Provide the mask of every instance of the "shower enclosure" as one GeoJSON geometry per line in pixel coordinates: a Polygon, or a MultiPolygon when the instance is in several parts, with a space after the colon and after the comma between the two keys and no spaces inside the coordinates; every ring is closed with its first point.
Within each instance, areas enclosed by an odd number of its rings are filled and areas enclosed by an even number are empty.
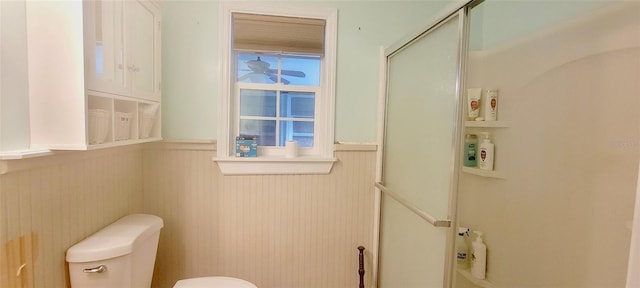
{"type": "Polygon", "coordinates": [[[410,41],[387,51],[386,55],[388,77],[381,181],[376,185],[382,193],[381,199],[380,240],[380,264],[379,287],[441,287],[450,285],[451,277],[450,270],[445,268],[450,261],[447,243],[451,240],[452,219],[455,212],[455,192],[457,188],[458,149],[461,108],[461,76],[465,46],[466,9],[463,8],[443,19],[410,41]]]}
{"type": "Polygon", "coordinates": [[[384,56],[386,79],[383,134],[378,189],[381,195],[377,286],[381,288],[455,287],[459,288],[496,287],[625,287],[640,154],[640,96],[640,1],[495,1],[487,0],[463,3],[416,35],[386,49],[384,56]],[[474,279],[467,271],[455,269],[454,242],[456,226],[482,231],[488,248],[487,279],[474,279]],[[495,146],[495,171],[487,173],[462,166],[462,140],[466,134],[477,134],[488,131],[495,146]],[[499,89],[498,122],[490,123],[465,121],[466,88],[499,89]]]}

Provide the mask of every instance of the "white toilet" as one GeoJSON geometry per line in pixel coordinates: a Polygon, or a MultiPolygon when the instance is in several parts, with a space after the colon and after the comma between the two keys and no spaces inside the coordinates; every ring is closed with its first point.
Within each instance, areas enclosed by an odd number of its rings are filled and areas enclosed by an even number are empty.
{"type": "MultiPolygon", "coordinates": [[[[151,284],[160,231],[163,226],[163,220],[157,216],[145,214],[133,214],[122,218],[74,245],[67,250],[66,260],[69,264],[71,288],[149,288],[151,284]]],[[[200,277],[181,280],[176,283],[174,288],[258,288],[253,284],[245,280],[229,277],[200,277]]]]}
{"type": "Polygon", "coordinates": [[[76,244],[67,250],[66,260],[69,264],[70,279],[72,288],[149,288],[151,284],[159,238],[160,230],[163,226],[163,220],[157,216],[144,214],[133,214],[122,218],[76,244]]]}
{"type": "Polygon", "coordinates": [[[178,281],[172,288],[258,288],[255,285],[247,281],[241,279],[229,277],[201,277],[197,278],[191,278],[178,281]]]}

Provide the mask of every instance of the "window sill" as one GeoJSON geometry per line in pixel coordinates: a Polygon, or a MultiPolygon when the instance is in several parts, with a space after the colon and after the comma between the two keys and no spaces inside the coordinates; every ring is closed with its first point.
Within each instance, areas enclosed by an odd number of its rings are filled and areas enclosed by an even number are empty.
{"type": "Polygon", "coordinates": [[[333,164],[338,160],[335,158],[326,158],[306,156],[302,156],[295,158],[287,158],[275,156],[269,157],[265,155],[260,157],[213,157],[212,160],[217,163],[223,175],[258,175],[281,174],[327,174],[331,171],[333,164]]]}

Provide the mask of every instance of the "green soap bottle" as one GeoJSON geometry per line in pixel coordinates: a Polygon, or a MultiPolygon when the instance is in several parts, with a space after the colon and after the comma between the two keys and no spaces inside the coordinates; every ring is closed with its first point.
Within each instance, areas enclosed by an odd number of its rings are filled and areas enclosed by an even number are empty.
{"type": "Polygon", "coordinates": [[[467,167],[476,167],[477,165],[477,156],[478,140],[476,135],[471,134],[467,134],[465,138],[464,155],[464,161],[463,165],[467,167]]]}

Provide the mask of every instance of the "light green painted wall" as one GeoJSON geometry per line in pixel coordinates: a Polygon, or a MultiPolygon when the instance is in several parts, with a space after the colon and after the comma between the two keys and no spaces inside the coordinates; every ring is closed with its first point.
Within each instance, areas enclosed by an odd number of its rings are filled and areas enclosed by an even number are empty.
{"type": "Polygon", "coordinates": [[[162,33],[162,81],[163,91],[162,118],[163,138],[168,139],[215,139],[216,133],[218,81],[218,3],[213,1],[166,1],[161,3],[163,16],[162,33]]]}
{"type": "MultiPolygon", "coordinates": [[[[339,9],[336,98],[336,140],[344,142],[372,142],[376,141],[379,70],[379,50],[381,46],[388,46],[418,29],[431,23],[433,17],[452,1],[286,1],[279,4],[313,7],[334,7],[339,9]]],[[[168,139],[215,139],[217,131],[218,64],[218,1],[163,1],[163,138],[168,139]]]]}
{"type": "Polygon", "coordinates": [[[346,142],[375,142],[377,135],[378,97],[380,54],[380,46],[385,47],[391,45],[422,27],[432,24],[434,18],[445,6],[449,2],[423,1],[351,1],[347,2],[333,2],[339,11],[338,52],[336,104],[336,140],[346,142]]]}
{"type": "Polygon", "coordinates": [[[0,49],[1,53],[0,90],[0,151],[28,149],[29,145],[29,112],[28,89],[27,56],[27,50],[25,12],[25,1],[0,1],[0,49]]]}
{"type": "MultiPolygon", "coordinates": [[[[365,0],[343,1],[320,1],[293,0],[280,2],[289,5],[335,7],[339,15],[336,106],[336,140],[344,142],[372,142],[376,140],[377,120],[379,48],[388,46],[432,23],[434,17],[455,1],[417,0],[413,1],[399,0],[385,1],[365,0]]],[[[218,1],[161,1],[163,12],[162,64],[163,68],[163,136],[167,139],[215,139],[217,134],[218,60],[218,1]]],[[[26,64],[26,34],[24,18],[24,1],[2,1],[2,90],[0,96],[0,150],[27,149],[29,144],[28,87],[26,64]]],[[[558,21],[576,9],[586,11],[604,3],[608,0],[586,2],[581,0],[563,1],[552,1],[555,6],[537,1],[513,1],[487,0],[490,5],[502,5],[502,13],[483,19],[493,19],[491,23],[483,23],[484,36],[479,39],[481,47],[488,47],[519,35],[533,31],[546,23],[558,21]],[[500,29],[504,19],[499,17],[526,17],[527,21],[517,21],[518,25],[500,29]]]]}

